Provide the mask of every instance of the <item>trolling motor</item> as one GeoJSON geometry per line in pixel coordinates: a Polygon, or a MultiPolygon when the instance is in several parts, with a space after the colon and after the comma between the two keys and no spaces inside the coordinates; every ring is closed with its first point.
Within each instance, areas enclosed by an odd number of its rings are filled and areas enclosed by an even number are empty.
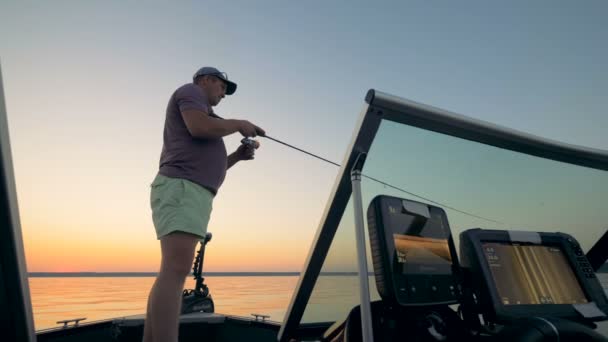
{"type": "Polygon", "coordinates": [[[200,240],[200,247],[195,257],[192,272],[193,270],[193,275],[196,282],[194,289],[184,289],[182,297],[182,305],[181,314],[184,314],[198,312],[214,313],[214,304],[208,288],[206,284],[204,284],[204,279],[202,276],[202,269],[206,244],[211,240],[212,234],[210,233],[206,233],[205,237],[200,240]]]}

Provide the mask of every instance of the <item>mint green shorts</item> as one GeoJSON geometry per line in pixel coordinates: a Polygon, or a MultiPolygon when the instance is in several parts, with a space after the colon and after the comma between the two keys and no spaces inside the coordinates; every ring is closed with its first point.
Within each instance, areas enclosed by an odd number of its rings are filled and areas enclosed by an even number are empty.
{"type": "Polygon", "coordinates": [[[197,184],[185,179],[168,177],[158,174],[155,178],[151,185],[150,203],[151,205],[153,222],[156,230],[157,239],[177,231],[193,234],[203,238],[206,233],[209,220],[212,209],[212,205],[214,194],[207,189],[197,184]]]}

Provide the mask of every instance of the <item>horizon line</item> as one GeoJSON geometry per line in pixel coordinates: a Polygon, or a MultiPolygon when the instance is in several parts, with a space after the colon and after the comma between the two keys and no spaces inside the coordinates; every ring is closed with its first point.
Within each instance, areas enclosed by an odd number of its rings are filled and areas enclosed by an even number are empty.
{"type": "MultiPolygon", "coordinates": [[[[122,272],[113,272],[111,271],[107,272],[85,271],[78,271],[74,272],[28,272],[28,277],[36,277],[59,276],[64,276],[68,277],[73,276],[96,276],[100,277],[107,276],[140,276],[145,277],[158,275],[158,272],[132,272],[128,271],[122,272]]],[[[242,271],[228,272],[220,271],[218,272],[203,272],[203,275],[259,275],[263,274],[274,275],[298,275],[301,273],[288,271],[284,272],[258,272],[242,271]]],[[[191,276],[192,272],[188,275],[191,276]]]]}
{"type": "MultiPolygon", "coordinates": [[[[59,277],[148,277],[157,276],[159,272],[105,272],[85,271],[83,272],[28,272],[27,274],[28,278],[59,277]]],[[[203,277],[206,276],[300,276],[302,272],[290,271],[263,271],[259,272],[255,271],[219,271],[215,272],[202,272],[203,277]]],[[[335,271],[325,272],[321,271],[319,275],[351,276],[358,275],[358,271],[335,271]]],[[[599,268],[595,273],[608,273],[608,263],[599,268]]],[[[370,276],[374,276],[374,272],[369,270],[368,275],[370,276]]],[[[191,271],[187,276],[193,276],[191,271]]]]}
{"type": "MultiPolygon", "coordinates": [[[[146,277],[157,276],[159,272],[88,272],[28,272],[28,278],[47,277],[146,277]]],[[[286,271],[282,271],[272,272],[274,271],[262,272],[242,271],[224,272],[203,272],[203,276],[300,276],[302,272],[286,271]]],[[[356,275],[359,273],[355,271],[346,271],[342,272],[319,272],[323,275],[356,275]]],[[[369,272],[370,275],[373,275],[373,272],[369,272]]],[[[192,276],[191,272],[188,276],[192,276]]]]}

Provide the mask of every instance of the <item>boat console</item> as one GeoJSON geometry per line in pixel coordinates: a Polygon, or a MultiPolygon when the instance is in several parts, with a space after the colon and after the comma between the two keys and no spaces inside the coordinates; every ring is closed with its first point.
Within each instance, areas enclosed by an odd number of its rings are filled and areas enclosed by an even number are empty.
{"type": "MultiPolygon", "coordinates": [[[[371,303],[371,318],[374,341],[453,341],[468,340],[551,341],[556,340],[607,341],[605,337],[594,331],[594,322],[607,319],[608,303],[604,291],[576,239],[568,234],[470,229],[460,234],[460,262],[456,252],[446,213],[439,207],[406,199],[382,195],[374,198],[368,208],[368,227],[376,284],[381,300],[371,303]]],[[[324,341],[361,341],[361,311],[358,305],[348,315],[346,319],[333,325],[324,335],[324,341]]]]}

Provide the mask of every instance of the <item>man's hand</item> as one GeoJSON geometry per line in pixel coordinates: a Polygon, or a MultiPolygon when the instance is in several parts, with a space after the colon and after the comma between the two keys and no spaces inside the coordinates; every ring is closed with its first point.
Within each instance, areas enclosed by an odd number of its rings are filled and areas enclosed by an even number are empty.
{"type": "Polygon", "coordinates": [[[261,128],[257,126],[246,120],[239,120],[239,126],[238,130],[244,137],[248,137],[265,136],[265,131],[261,128]]]}

